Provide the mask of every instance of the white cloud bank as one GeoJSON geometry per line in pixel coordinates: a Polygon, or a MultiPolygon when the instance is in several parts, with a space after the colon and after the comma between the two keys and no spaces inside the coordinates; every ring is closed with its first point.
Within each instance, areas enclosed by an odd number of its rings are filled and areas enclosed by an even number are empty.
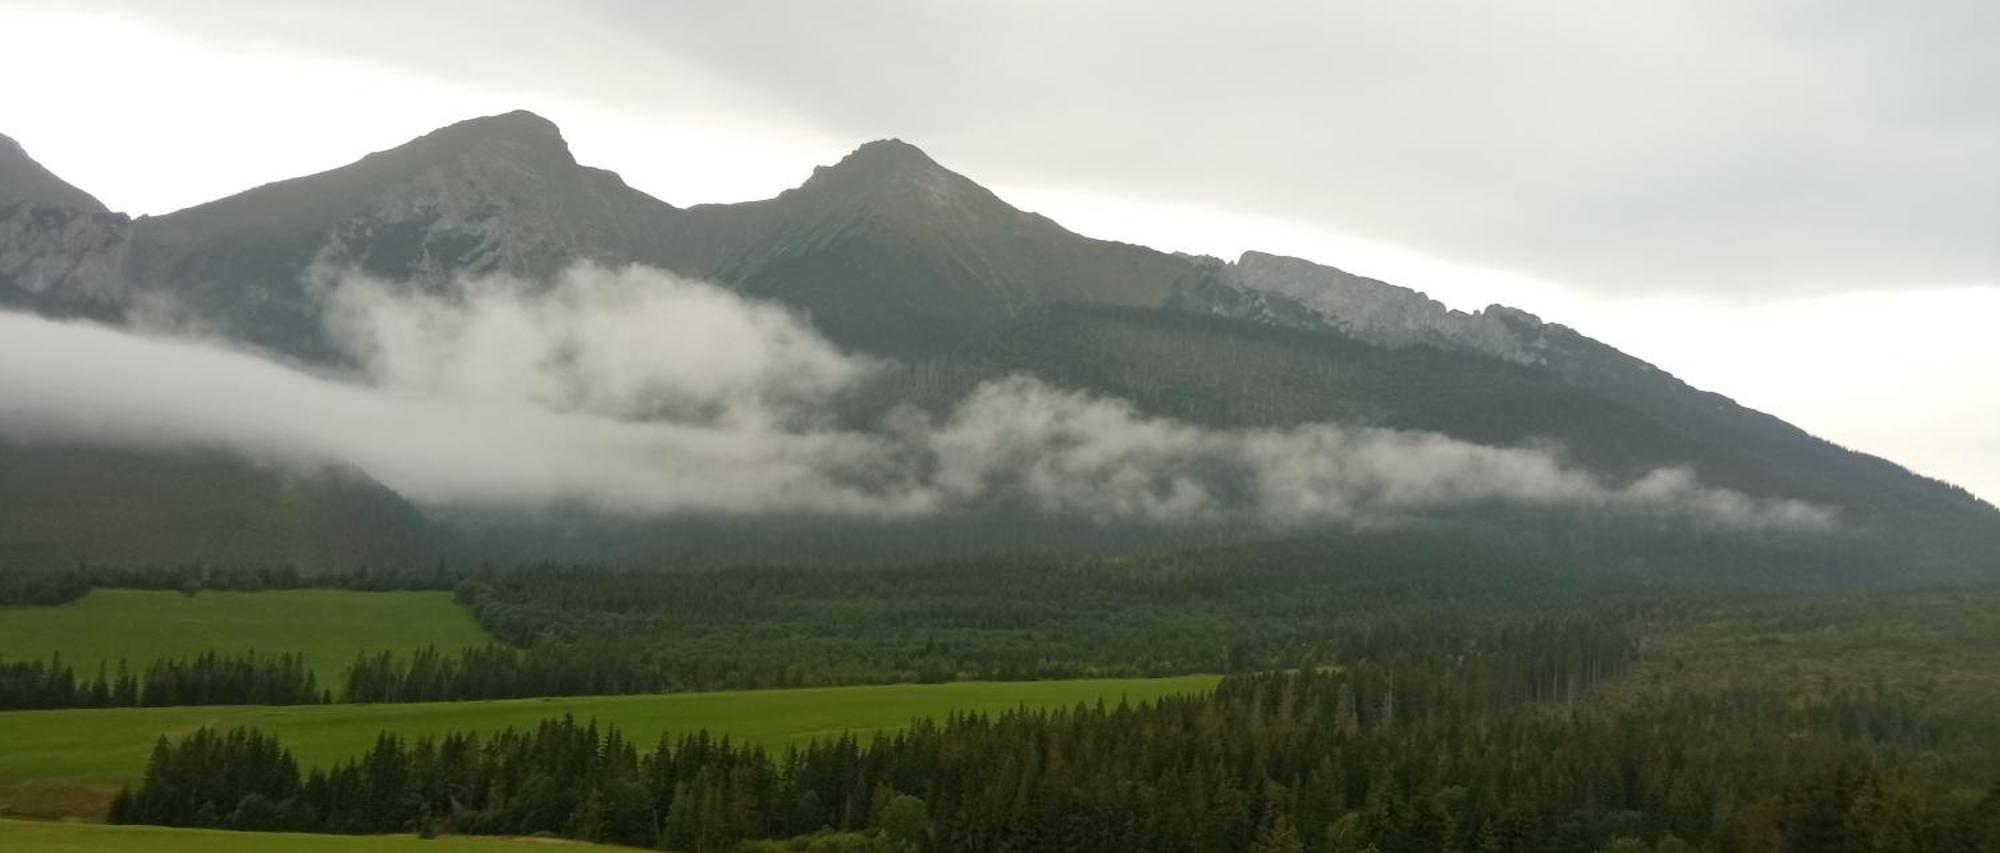
{"type": "Polygon", "coordinates": [[[351,464],[420,504],[529,508],[570,502],[633,515],[791,513],[864,518],[916,518],[1002,500],[1107,522],[1253,523],[1277,527],[1390,520],[1457,506],[1497,502],[1666,514],[1728,525],[1824,527],[1831,511],[1793,501],[1763,500],[1703,486],[1687,471],[1662,468],[1628,485],[1611,485],[1538,449],[1481,446],[1433,434],[1315,424],[1286,429],[1209,429],[1143,415],[1126,403],[1061,390],[1024,376],[986,383],[941,418],[901,408],[867,431],[838,426],[831,413],[837,398],[866,382],[881,365],[837,350],[795,315],[712,286],[645,269],[583,266],[546,285],[502,279],[466,280],[448,295],[417,295],[357,275],[332,279],[327,300],[330,329],[362,364],[361,378],[332,378],[210,343],[0,312],[0,436],[131,446],[224,448],[296,463],[351,464]]]}

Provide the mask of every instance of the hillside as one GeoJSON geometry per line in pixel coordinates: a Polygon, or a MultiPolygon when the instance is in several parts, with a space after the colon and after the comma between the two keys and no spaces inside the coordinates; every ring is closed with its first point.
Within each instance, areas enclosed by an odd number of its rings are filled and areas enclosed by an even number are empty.
{"type": "Polygon", "coordinates": [[[93,196],[61,179],[31,158],[22,146],[11,137],[0,133],[0,208],[21,204],[36,204],[94,213],[107,212],[107,208],[93,196]]]}
{"type": "Polygon", "coordinates": [[[0,442],[0,569],[65,568],[85,564],[140,566],[292,566],[304,572],[351,571],[366,566],[421,565],[440,554],[447,537],[431,521],[394,493],[352,472],[302,473],[264,466],[222,453],[141,452],[93,447],[0,442]]]}
{"type": "Polygon", "coordinates": [[[1151,308],[1165,304],[1175,290],[1190,285],[1198,273],[1188,264],[1154,250],[1080,237],[1042,216],[1020,211],[976,183],[941,166],[917,148],[897,139],[867,143],[835,165],[820,168],[801,186],[766,201],[690,207],[663,239],[667,265],[686,274],[733,284],[749,294],[799,307],[834,341],[862,351],[895,356],[933,354],[952,347],[968,333],[986,329],[1036,305],[1070,301],[1151,308]]]}
{"type": "Polygon", "coordinates": [[[326,340],[307,272],[316,265],[353,269],[385,278],[430,286],[458,273],[503,273],[533,278],[549,276],[580,257],[613,262],[654,260],[644,253],[670,207],[627,187],[614,174],[577,165],[554,125],[530,113],[513,113],[449,126],[398,148],[370,155],[349,166],[273,184],[160,217],[142,217],[134,222],[133,281],[192,318],[216,324],[248,343],[322,362],[340,357],[326,340]]]}
{"type": "MultiPolygon", "coordinates": [[[[612,173],[578,164],[554,124],[526,112],[463,121],[339,169],[271,184],[169,215],[131,220],[92,210],[19,205],[0,215],[0,300],[53,315],[171,317],[310,365],[339,369],[353,357],[331,342],[320,300],[321,270],[354,268],[410,293],[434,293],[456,274],[505,274],[539,282],[576,260],[655,265],[794,308],[843,350],[893,359],[896,366],[852,415],[861,426],[908,400],[940,412],[984,381],[1026,373],[1061,387],[1130,400],[1141,414],[1208,426],[1288,428],[1321,421],[1431,432],[1486,445],[1556,447],[1564,460],[1618,483],[1660,468],[1690,468],[1707,483],[1753,496],[1802,500],[1837,509],[1842,525],[1907,551],[1913,562],[1954,574],[2000,570],[2000,512],[1956,488],[1821,440],[1775,418],[1698,389],[1582,333],[1503,306],[1457,313],[1413,290],[1303,260],[1251,252],[1232,262],[1086,238],[1008,202],[900,140],[870,142],[790,191],[760,202],[675,208],[627,186],[612,173]]],[[[844,534],[812,519],[625,519],[563,513],[472,518],[479,553],[680,563],[825,555],[813,542],[844,534]]],[[[906,559],[1023,547],[1134,548],[1255,538],[1257,532],[1071,530],[1064,519],[991,517],[862,528],[895,543],[860,558],[906,559]]],[[[399,530],[416,529],[404,508],[328,493],[305,504],[348,507],[280,523],[252,507],[305,505],[246,499],[232,528],[270,532],[180,551],[300,556],[384,520],[399,530]]],[[[189,529],[178,509],[136,509],[133,531],[189,529]]],[[[0,164],[7,186],[46,185],[24,156],[0,164]]],[[[15,506],[76,513],[82,502],[24,492],[15,506]]],[[[36,548],[54,548],[88,525],[48,522],[36,548]]],[[[61,481],[78,460],[52,453],[37,478],[61,481]]],[[[410,540],[401,532],[384,532],[364,552],[410,540]]],[[[137,466],[129,476],[194,483],[137,466]]]]}

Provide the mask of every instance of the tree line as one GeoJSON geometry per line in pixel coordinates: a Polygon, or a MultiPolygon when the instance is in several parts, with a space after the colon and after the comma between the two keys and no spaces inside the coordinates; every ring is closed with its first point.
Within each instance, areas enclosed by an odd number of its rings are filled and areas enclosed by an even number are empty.
{"type": "Polygon", "coordinates": [[[62,604],[81,598],[93,587],[93,581],[80,573],[0,569],[0,606],[15,605],[35,605],[44,606],[62,604]]]}
{"type": "MultiPolygon", "coordinates": [[[[1558,605],[1620,619],[1621,595],[1583,582],[1532,598],[1512,592],[1506,581],[1533,569],[1500,556],[1387,539],[1237,551],[1174,553],[1080,561],[1019,557],[940,566],[880,567],[853,570],[764,568],[687,572],[620,571],[560,566],[476,570],[453,586],[456,598],[500,645],[360,655],[320,692],[339,702],[402,702],[919,682],[1161,676],[1336,665],[1393,651],[1477,650],[1558,605]],[[1447,580],[1446,566],[1466,579],[1447,580]]],[[[98,703],[98,681],[119,697],[115,674],[96,678],[47,660],[0,664],[14,674],[0,690],[0,707],[87,707],[98,703]]],[[[274,588],[317,581],[283,571],[216,573],[107,569],[92,578],[148,588],[274,588]]],[[[196,692],[218,705],[253,701],[263,693],[218,674],[223,683],[196,692]]],[[[426,584],[444,576],[394,581],[426,584]]]]}
{"type": "MultiPolygon", "coordinates": [[[[462,649],[452,654],[429,647],[406,654],[361,653],[346,670],[337,690],[319,685],[302,655],[227,655],[210,652],[187,658],[157,660],[136,675],[122,659],[113,670],[100,665],[94,676],[81,676],[59,654],[43,660],[0,662],[0,710],[195,705],[430,702],[561,696],[653,693],[729,682],[729,672],[674,669],[627,645],[594,642],[550,643],[523,650],[501,646],[462,649]]],[[[1354,656],[1372,648],[1438,654],[1489,653],[1488,671],[1501,672],[1503,657],[1519,670],[1501,673],[1499,682],[1529,686],[1540,700],[1572,699],[1609,676],[1637,643],[1621,617],[1609,616],[1592,619],[1534,620],[1465,635],[1441,629],[1425,634],[1378,628],[1350,639],[1354,656]],[[1550,650],[1545,658],[1491,655],[1491,650],[1526,645],[1550,650]]]]}
{"type": "Polygon", "coordinates": [[[93,589],[110,588],[175,591],[193,594],[206,590],[255,591],[313,588],[376,591],[407,590],[450,590],[468,575],[440,564],[425,568],[360,566],[349,572],[303,572],[293,565],[229,566],[200,564],[127,566],[84,563],[67,570],[30,569],[0,565],[0,606],[17,605],[53,606],[78,600],[93,589]]]}
{"type": "Polygon", "coordinates": [[[1969,853],[2000,848],[2000,789],[1990,751],[1970,757],[1988,787],[1964,791],[1962,767],[1937,767],[1939,750],[1964,750],[1963,733],[1938,723],[1921,704],[1873,689],[1797,694],[1757,684],[1663,695],[1650,702],[1547,704],[1541,679],[1619,662],[1574,659],[1569,641],[1589,635],[1553,633],[1512,653],[1405,656],[1330,669],[1229,676],[1211,695],[917,722],[899,734],[825,740],[777,754],[699,732],[641,747],[613,728],[563,717],[525,731],[404,739],[386,732],[360,757],[304,773],[277,741],[253,731],[204,732],[158,745],[143,781],[117,796],[113,822],[347,833],[406,831],[487,834],[549,834],[696,853],[801,849],[1004,851],[1132,850],[1321,853],[1409,850],[1496,853],[1879,851],[1969,853]]]}
{"type": "Polygon", "coordinates": [[[1150,676],[1240,672],[1328,665],[1400,649],[1472,648],[1492,641],[1497,630],[1554,612],[1621,613],[1640,601],[1680,597],[1677,588],[1631,587],[1603,572],[1577,572],[1446,540],[1359,535],[1246,548],[1080,559],[997,557],[940,565],[838,569],[751,567],[724,570],[659,572],[536,566],[473,572],[456,590],[457,598],[490,634],[528,657],[566,654],[552,649],[577,646],[638,659],[661,689],[738,689],[872,683],[1150,676]]]}
{"type": "Polygon", "coordinates": [[[302,655],[286,653],[261,656],[255,653],[229,655],[207,652],[195,656],[154,660],[136,674],[122,658],[113,670],[100,662],[94,676],[79,677],[74,667],[56,654],[45,660],[0,661],[0,710],[173,706],[184,705],[290,705],[334,702],[334,694],[320,687],[302,655]]]}
{"type": "MultiPolygon", "coordinates": [[[[995,557],[948,564],[841,569],[757,568],[669,572],[550,565],[472,570],[461,576],[441,566],[422,572],[313,577],[286,570],[84,568],[89,582],[161,589],[263,589],[337,582],[355,589],[433,588],[446,583],[497,645],[360,656],[322,690],[345,702],[392,702],[948,681],[1161,676],[1194,673],[1235,673],[1335,665],[1398,651],[1478,650],[1549,612],[1581,612],[1617,619],[1775,593],[1758,582],[1644,580],[1596,565],[1588,571],[1448,537],[1357,534],[1237,548],[1079,559],[995,557]]],[[[0,707],[53,707],[97,701],[89,676],[43,662],[13,663],[15,690],[0,694],[0,707]]],[[[251,701],[249,690],[204,690],[213,702],[251,701]]],[[[1553,692],[1573,693],[1568,674],[1550,683],[1553,692]]]]}

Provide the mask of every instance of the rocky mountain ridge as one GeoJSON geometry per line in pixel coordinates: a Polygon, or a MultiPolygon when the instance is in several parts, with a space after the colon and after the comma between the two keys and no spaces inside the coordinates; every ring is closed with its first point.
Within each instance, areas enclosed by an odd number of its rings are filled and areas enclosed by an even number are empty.
{"type": "Polygon", "coordinates": [[[189,324],[309,363],[338,364],[346,355],[329,342],[313,277],[325,269],[353,269],[412,290],[435,290],[453,276],[503,274],[537,282],[576,261],[648,264],[794,307],[840,347],[911,363],[915,384],[949,392],[996,371],[1023,371],[1200,423],[1289,428],[1310,417],[1345,416],[1365,424],[1429,430],[1483,443],[1526,444],[1565,434],[1573,453],[1622,471],[1685,464],[1731,488],[1840,506],[1879,528],[1955,542],[1964,531],[2000,531],[2000,514],[1962,491],[1912,474],[1891,462],[1841,449],[1770,416],[1698,389],[1578,332],[1503,306],[1456,312],[1416,291],[1296,258],[1250,252],[1231,262],[1079,236],[1044,216],[1023,211],[899,139],[871,142],[771,200],[677,208],[629,187],[613,173],[577,163],[553,122],[518,112],[460,122],[336,170],[274,183],[169,215],[131,219],[101,210],[87,194],[50,191],[26,155],[0,159],[0,187],[45,187],[0,204],[0,304],[55,315],[189,324]],[[1516,399],[1471,394],[1466,377],[1485,376],[1519,392],[1516,399]],[[1205,374],[1198,383],[1158,374],[1168,364],[1205,374]]]}
{"type": "Polygon", "coordinates": [[[95,213],[105,213],[109,210],[92,195],[62,180],[33,159],[19,143],[11,137],[0,133],[0,208],[32,203],[95,213]]]}
{"type": "MultiPolygon", "coordinates": [[[[1335,330],[1390,347],[1424,344],[1464,348],[1532,364],[1532,342],[1492,313],[1454,312],[1417,292],[1298,259],[1252,252],[1231,263],[1081,237],[1043,216],[1019,210],[900,139],[869,142],[788,192],[764,201],[676,208],[625,185],[614,173],[577,164],[555,124],[531,113],[516,112],[464,121],[326,173],[277,182],[171,214],[130,220],[106,212],[84,193],[43,192],[34,206],[11,206],[0,220],[0,286],[13,291],[8,301],[58,313],[117,318],[142,302],[157,314],[199,317],[257,345],[311,358],[327,358],[308,281],[312,269],[352,269],[417,288],[434,288],[453,275],[505,274],[537,281],[577,260],[645,263],[796,304],[845,345],[897,355],[931,352],[1035,305],[1056,302],[1184,308],[1274,324],[1335,330]]],[[[0,176],[22,173],[5,185],[34,183],[32,168],[0,162],[0,176]]]]}

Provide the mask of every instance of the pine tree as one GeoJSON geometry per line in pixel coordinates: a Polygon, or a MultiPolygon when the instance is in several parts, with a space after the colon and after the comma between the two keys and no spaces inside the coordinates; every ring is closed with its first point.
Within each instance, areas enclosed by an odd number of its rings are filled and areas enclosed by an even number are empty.
{"type": "Polygon", "coordinates": [[[1266,812],[1250,849],[1251,853],[1304,853],[1304,845],[1293,826],[1291,819],[1274,804],[1266,812]]]}

